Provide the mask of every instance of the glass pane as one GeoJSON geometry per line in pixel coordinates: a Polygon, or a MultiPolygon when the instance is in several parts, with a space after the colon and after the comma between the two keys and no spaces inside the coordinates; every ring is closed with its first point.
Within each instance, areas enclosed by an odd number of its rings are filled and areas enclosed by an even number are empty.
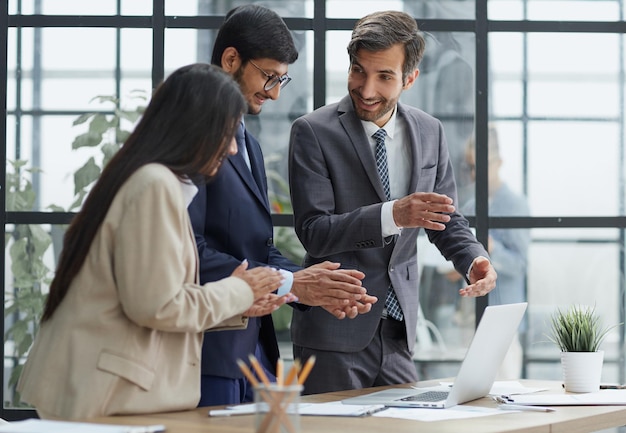
{"type": "MultiPolygon", "coordinates": [[[[418,18],[427,19],[472,19],[474,16],[475,4],[474,0],[391,0],[384,3],[384,10],[402,10],[418,18]]],[[[327,16],[330,18],[360,18],[370,13],[381,10],[381,5],[380,1],[372,0],[328,0],[326,5],[327,9],[327,16]]]]}
{"type": "Polygon", "coordinates": [[[6,160],[14,160],[15,158],[16,141],[15,140],[16,128],[16,124],[15,117],[11,114],[6,115],[6,134],[5,141],[7,149],[6,150],[6,160]]]}
{"type": "Polygon", "coordinates": [[[489,37],[489,57],[490,95],[490,111],[493,116],[521,116],[525,107],[523,96],[524,53],[523,48],[526,35],[515,33],[491,33],[489,37]]]}
{"type": "MultiPolygon", "coordinates": [[[[420,73],[413,87],[402,94],[402,102],[417,107],[438,118],[443,124],[453,166],[460,192],[462,188],[470,182],[468,174],[464,169],[466,148],[474,127],[474,84],[475,50],[474,35],[469,33],[449,32],[434,32],[425,34],[426,48],[423,60],[419,66],[420,73]]],[[[459,202],[463,203],[467,198],[459,196],[459,202]]]]}
{"type": "MultiPolygon", "coordinates": [[[[496,122],[492,122],[491,126],[497,131],[500,162],[499,178],[516,194],[521,195],[525,195],[526,185],[526,173],[524,170],[524,156],[523,128],[521,122],[513,122],[500,121],[496,122]]],[[[510,214],[510,216],[527,216],[531,213],[526,214],[510,214]]],[[[493,151],[489,148],[489,153],[490,163],[493,151]]]]}
{"type": "Polygon", "coordinates": [[[89,100],[94,96],[102,94],[108,95],[115,94],[115,77],[114,73],[116,37],[114,29],[86,29],[49,28],[41,30],[42,36],[42,47],[36,52],[41,52],[41,69],[36,68],[31,71],[33,77],[41,76],[40,88],[33,89],[33,106],[51,110],[64,109],[77,109],[86,108],[89,100]],[[62,47],[73,46],[72,50],[67,50],[62,47]]]}
{"type": "MultiPolygon", "coordinates": [[[[103,0],[96,2],[87,2],[79,0],[65,0],[61,2],[57,0],[9,0],[9,14],[18,14],[18,7],[20,7],[19,13],[26,15],[34,14],[59,15],[112,15],[117,14],[117,0],[103,0]],[[41,3],[39,10],[35,11],[36,3],[41,3]]],[[[152,0],[121,0],[121,15],[152,15],[152,0]]]]}
{"type": "Polygon", "coordinates": [[[122,29],[120,39],[120,54],[122,79],[148,81],[139,88],[145,89],[149,89],[151,85],[152,47],[152,31],[148,29],[122,29]]]}
{"type": "Polygon", "coordinates": [[[9,115],[7,118],[7,135],[6,139],[7,145],[7,151],[6,156],[7,160],[17,160],[15,159],[31,160],[32,157],[31,152],[32,134],[33,126],[32,117],[28,116],[24,116],[21,118],[21,122],[18,123],[15,116],[9,115]]]}
{"type": "Polygon", "coordinates": [[[37,329],[40,317],[48,290],[48,285],[53,275],[64,230],[62,226],[34,225],[22,225],[5,225],[5,232],[7,236],[5,271],[5,304],[4,308],[5,326],[4,355],[4,407],[17,407],[18,403],[15,388],[20,371],[37,329]]]}
{"type": "Polygon", "coordinates": [[[529,109],[529,114],[536,116],[575,116],[608,117],[617,116],[620,111],[619,86],[621,82],[619,67],[619,47],[620,39],[618,35],[604,34],[593,35],[585,34],[544,34],[528,34],[529,109]],[[578,58],[583,51],[589,55],[582,69],[578,58]],[[598,45],[604,48],[598,50],[598,45]]]}
{"type": "Polygon", "coordinates": [[[145,15],[150,16],[153,12],[153,0],[122,0],[121,7],[121,14],[133,16],[138,15],[145,15]]]}
{"type": "Polygon", "coordinates": [[[214,30],[178,29],[165,29],[164,56],[164,60],[166,76],[181,66],[197,62],[210,63],[212,50],[214,41],[214,30]]]}
{"type": "MultiPolygon", "coordinates": [[[[527,314],[528,324],[526,355],[528,359],[528,377],[535,379],[560,379],[562,374],[559,362],[559,349],[545,337],[549,334],[548,324],[550,316],[557,307],[565,308],[573,304],[580,304],[595,307],[604,325],[610,326],[624,321],[622,305],[618,302],[623,292],[624,263],[620,263],[620,255],[619,230],[595,229],[581,229],[571,230],[568,236],[564,236],[560,229],[533,229],[532,235],[533,241],[530,248],[528,274],[528,294],[529,306],[527,314]]],[[[617,329],[610,332],[602,347],[605,352],[605,363],[603,371],[602,382],[620,382],[617,372],[619,356],[619,333],[617,329]]]]}
{"type": "Polygon", "coordinates": [[[624,198],[620,194],[624,176],[622,123],[624,100],[622,76],[624,66],[619,64],[620,36],[609,34],[542,33],[512,34],[498,33],[490,36],[491,84],[490,106],[492,119],[519,119],[518,135],[508,134],[511,141],[521,143],[520,157],[528,158],[513,165],[521,168],[527,167],[526,181],[530,206],[536,216],[560,215],[571,216],[611,216],[624,214],[624,198]],[[580,52],[588,52],[591,57],[588,65],[581,69],[576,60],[580,52]],[[578,198],[586,194],[596,197],[595,206],[585,206],[578,198]],[[590,142],[594,147],[594,152],[588,152],[590,142]]]}
{"type": "Polygon", "coordinates": [[[620,114],[620,80],[619,50],[620,39],[619,35],[559,34],[533,33],[525,35],[517,34],[498,33],[490,35],[490,60],[492,87],[492,107],[496,116],[509,115],[518,115],[525,112],[532,116],[563,116],[600,117],[614,118],[620,114]],[[589,64],[582,68],[578,62],[579,52],[587,52],[590,57],[589,64]],[[524,83],[528,86],[527,95],[527,108],[522,105],[525,101],[522,91],[524,83]],[[525,68],[522,62],[526,57],[528,61],[525,68]],[[603,50],[597,50],[597,46],[602,46],[603,50]],[[612,51],[616,55],[606,55],[612,51]],[[523,50],[527,44],[527,53],[523,50]]]}
{"type": "Polygon", "coordinates": [[[332,103],[337,102],[347,94],[347,82],[349,66],[349,58],[347,52],[347,48],[351,35],[351,31],[328,31],[326,35],[326,103],[332,103]]]}
{"type": "MultiPolygon", "coordinates": [[[[488,179],[489,201],[488,211],[490,216],[498,217],[503,216],[509,217],[526,216],[531,216],[531,212],[525,192],[525,188],[523,144],[520,124],[516,122],[502,122],[490,122],[488,137],[488,165],[487,169],[488,179]]],[[[468,145],[465,152],[465,164],[462,175],[469,175],[471,181],[468,185],[459,185],[460,211],[467,216],[475,216],[475,180],[476,170],[483,169],[475,157],[477,147],[484,147],[483,143],[474,144],[473,139],[468,145]]]]}
{"type": "Polygon", "coordinates": [[[611,122],[537,121],[528,123],[528,196],[534,216],[617,216],[623,207],[624,197],[620,196],[620,183],[624,181],[620,176],[624,168],[620,161],[621,144],[619,124],[611,122]],[[588,202],[584,197],[592,197],[592,207],[588,202]],[[593,151],[589,151],[591,144],[593,151]]]}
{"type": "MultiPolygon", "coordinates": [[[[32,211],[48,211],[47,207],[51,205],[59,206],[66,210],[70,207],[74,196],[73,173],[86,162],[88,158],[92,156],[96,157],[97,153],[91,147],[87,150],[81,149],[72,153],[72,141],[79,131],[71,126],[75,117],[57,116],[49,116],[34,118],[30,116],[23,116],[21,121],[27,124],[32,124],[37,126],[39,134],[32,136],[29,129],[22,127],[20,159],[26,162],[20,173],[22,177],[32,183],[30,190],[21,191],[25,194],[32,193],[34,202],[32,211]],[[35,149],[29,144],[36,141],[38,145],[35,149]]],[[[7,168],[7,179],[19,173],[8,163],[7,168]]],[[[7,199],[7,210],[11,209],[12,201],[7,199]]],[[[32,210],[30,209],[15,209],[19,210],[32,210]]]]}
{"type": "MultiPolygon", "coordinates": [[[[41,37],[42,46],[37,48],[41,50],[41,61],[43,70],[74,70],[89,71],[98,70],[111,71],[115,63],[116,34],[115,29],[101,28],[43,28],[41,37]]],[[[28,49],[33,49],[32,45],[28,49]]]]}
{"type": "Polygon", "coordinates": [[[41,97],[40,104],[41,108],[47,110],[87,110],[89,107],[89,103],[92,98],[99,95],[115,95],[115,79],[112,72],[105,72],[103,78],[88,78],[97,74],[75,74],[69,71],[65,71],[62,76],[58,76],[54,78],[44,78],[41,82],[41,97]]]}
{"type": "MultiPolygon", "coordinates": [[[[62,1],[54,0],[9,0],[9,9],[10,13],[17,13],[18,7],[21,7],[20,13],[26,15],[34,14],[55,15],[113,15],[117,13],[117,0],[100,0],[96,2],[88,2],[81,0],[66,0],[62,1]]],[[[140,0],[145,3],[148,0],[140,0]]]]}
{"type": "Polygon", "coordinates": [[[554,0],[550,1],[544,0],[489,0],[488,7],[489,20],[520,20],[525,19],[534,20],[583,21],[609,21],[620,20],[620,14],[621,2],[616,0],[554,0]]]}
{"type": "Polygon", "coordinates": [[[198,0],[194,2],[182,2],[178,0],[165,0],[165,14],[169,16],[193,16],[216,15],[224,15],[234,7],[246,4],[259,4],[271,9],[277,13],[282,17],[313,17],[313,0],[275,0],[265,1],[229,0],[217,2],[210,0],[198,0]]]}
{"type": "Polygon", "coordinates": [[[12,111],[18,106],[23,110],[32,108],[33,100],[33,89],[32,72],[34,56],[34,29],[30,28],[23,29],[8,28],[7,53],[7,108],[12,111]],[[21,84],[19,96],[20,100],[18,101],[17,85],[18,79],[21,84]],[[18,40],[20,40],[20,44],[18,46],[18,40]],[[20,46],[21,50],[16,49],[20,46]]]}
{"type": "MultiPolygon", "coordinates": [[[[113,127],[99,128],[105,119],[110,123],[113,119],[114,103],[108,100],[101,102],[97,100],[90,106],[92,110],[108,112],[99,114],[78,125],[72,126],[78,116],[22,116],[21,123],[17,126],[13,117],[7,119],[13,122],[8,129],[15,136],[8,136],[7,149],[7,160],[21,159],[26,162],[20,172],[32,185],[34,211],[49,211],[51,206],[59,207],[67,211],[79,209],[82,199],[75,203],[77,192],[89,190],[94,178],[80,171],[85,166],[99,174],[104,158],[103,146],[108,145],[120,145],[124,136],[131,131],[134,125],[128,120],[121,120],[122,133],[117,133],[113,127]],[[86,135],[91,129],[92,135],[86,135]],[[36,169],[32,174],[30,169],[36,169]]],[[[145,106],[145,99],[133,99],[133,94],[122,99],[122,109],[133,112],[139,107],[145,106]]],[[[13,174],[18,174],[8,161],[7,166],[7,180],[13,174]]],[[[143,95],[150,95],[150,90],[146,89],[143,95]]],[[[8,211],[12,202],[7,199],[8,211]]]]}
{"type": "MultiPolygon", "coordinates": [[[[419,19],[474,19],[475,15],[475,0],[404,0],[404,11],[411,14],[415,17],[419,19]]],[[[385,4],[385,9],[391,9],[385,4]]]]}
{"type": "Polygon", "coordinates": [[[17,62],[17,54],[15,49],[16,45],[17,31],[9,27],[7,35],[7,81],[6,85],[7,111],[12,112],[16,107],[16,84],[18,76],[16,68],[17,62]]]}
{"type": "MultiPolygon", "coordinates": [[[[381,10],[380,2],[375,0],[328,0],[326,3],[326,15],[330,18],[360,18],[370,13],[381,10]]],[[[385,10],[403,10],[405,1],[400,0],[389,0],[385,2],[385,10]]]]}

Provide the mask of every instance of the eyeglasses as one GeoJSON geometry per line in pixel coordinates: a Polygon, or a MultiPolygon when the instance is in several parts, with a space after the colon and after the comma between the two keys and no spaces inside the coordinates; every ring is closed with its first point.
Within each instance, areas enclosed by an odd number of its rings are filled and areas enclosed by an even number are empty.
{"type": "Polygon", "coordinates": [[[287,73],[281,76],[277,76],[273,74],[269,74],[257,65],[251,60],[248,61],[268,78],[264,86],[264,91],[269,91],[279,84],[281,89],[285,87],[291,80],[291,78],[287,73]]]}

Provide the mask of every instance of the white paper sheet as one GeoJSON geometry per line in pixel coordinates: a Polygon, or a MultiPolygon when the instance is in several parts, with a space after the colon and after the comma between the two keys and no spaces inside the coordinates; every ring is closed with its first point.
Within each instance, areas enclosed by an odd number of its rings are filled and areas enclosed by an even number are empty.
{"type": "MultiPolygon", "coordinates": [[[[370,415],[385,408],[384,405],[343,405],[340,400],[335,402],[319,403],[299,403],[299,412],[301,416],[340,416],[357,417],[370,415]]],[[[225,409],[209,411],[209,416],[230,416],[254,414],[256,411],[255,403],[233,406],[229,406],[225,409]]],[[[294,412],[295,406],[288,408],[288,412],[294,412]]]]}
{"type": "Polygon", "coordinates": [[[626,405],[626,390],[602,390],[597,392],[587,393],[538,394],[528,395],[509,395],[509,401],[514,404],[521,405],[538,405],[547,406],[570,405],[626,405]]]}
{"type": "Polygon", "coordinates": [[[0,425],[0,433],[152,433],[165,432],[166,428],[162,425],[138,426],[97,424],[93,423],[84,423],[60,421],[55,421],[35,419],[28,419],[28,420],[12,422],[0,425]]]}
{"type": "Polygon", "coordinates": [[[444,409],[410,408],[389,408],[371,415],[377,417],[387,417],[414,420],[428,422],[479,417],[510,413],[514,411],[505,411],[497,409],[459,405],[452,408],[444,409]]]}

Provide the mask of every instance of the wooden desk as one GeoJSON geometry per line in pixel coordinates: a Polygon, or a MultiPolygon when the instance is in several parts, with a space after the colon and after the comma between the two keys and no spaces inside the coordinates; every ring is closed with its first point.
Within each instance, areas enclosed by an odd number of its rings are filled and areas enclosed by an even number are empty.
{"type": "MultiPolygon", "coordinates": [[[[339,417],[318,417],[302,416],[301,421],[301,433],[322,433],[355,431],[361,433],[378,433],[382,432],[405,433],[414,433],[418,431],[426,431],[434,433],[516,433],[588,433],[619,426],[626,425],[626,406],[572,406],[568,407],[557,407],[555,412],[519,412],[468,419],[428,422],[376,417],[353,418],[339,417]]],[[[137,425],[164,424],[167,428],[167,433],[254,433],[254,415],[226,417],[208,417],[208,408],[200,408],[191,411],[131,416],[106,417],[89,420],[90,422],[137,425]]],[[[302,397],[302,401],[311,402],[334,401],[386,388],[381,387],[364,390],[345,391],[302,397]]],[[[524,384],[531,387],[549,387],[551,393],[559,393],[563,392],[560,382],[523,380],[524,384]]],[[[476,406],[495,407],[495,403],[490,398],[483,398],[467,404],[476,406]]]]}

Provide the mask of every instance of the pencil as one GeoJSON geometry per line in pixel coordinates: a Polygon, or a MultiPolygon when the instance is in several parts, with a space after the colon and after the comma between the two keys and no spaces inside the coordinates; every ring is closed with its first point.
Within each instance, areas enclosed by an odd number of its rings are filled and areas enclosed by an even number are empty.
{"type": "Polygon", "coordinates": [[[283,377],[284,363],[282,358],[277,359],[276,371],[277,385],[279,386],[283,386],[283,377]]]}
{"type": "Polygon", "coordinates": [[[299,375],[298,380],[298,384],[301,385],[304,383],[310,372],[312,368],[315,363],[315,355],[313,355],[308,358],[299,375]]]}
{"type": "Polygon", "coordinates": [[[259,362],[254,355],[250,354],[249,357],[251,363],[253,368],[264,385],[269,386],[270,384],[269,380],[259,362]]]}
{"type": "Polygon", "coordinates": [[[296,377],[300,369],[300,363],[299,359],[295,359],[290,371],[289,371],[285,380],[285,384],[286,386],[291,385],[292,382],[296,377]]]}
{"type": "Polygon", "coordinates": [[[240,359],[239,360],[238,358],[237,363],[240,369],[246,377],[253,387],[254,387],[258,386],[258,382],[257,380],[252,373],[245,363],[240,359]]]}

